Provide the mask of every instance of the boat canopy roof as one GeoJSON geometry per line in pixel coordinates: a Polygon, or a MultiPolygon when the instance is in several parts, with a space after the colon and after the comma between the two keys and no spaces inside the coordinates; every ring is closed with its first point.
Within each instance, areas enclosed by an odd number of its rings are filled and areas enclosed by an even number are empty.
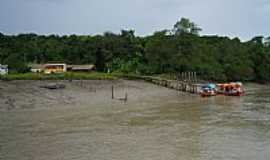
{"type": "Polygon", "coordinates": [[[202,85],[202,89],[203,88],[215,89],[216,87],[216,85],[211,83],[207,84],[202,85]]]}
{"type": "Polygon", "coordinates": [[[241,87],[244,85],[240,82],[231,82],[231,83],[217,84],[218,87],[241,87]]]}

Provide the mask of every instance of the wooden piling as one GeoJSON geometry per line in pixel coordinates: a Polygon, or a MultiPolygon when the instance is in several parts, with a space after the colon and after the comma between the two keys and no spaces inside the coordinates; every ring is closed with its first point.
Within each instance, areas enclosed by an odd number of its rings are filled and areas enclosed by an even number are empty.
{"type": "Polygon", "coordinates": [[[194,74],[195,72],[194,77],[195,83],[197,83],[197,73],[195,71],[194,74]]]}
{"type": "Polygon", "coordinates": [[[114,86],[112,84],[111,91],[111,98],[114,99],[114,86]]]}
{"type": "Polygon", "coordinates": [[[125,102],[127,102],[128,96],[127,91],[125,94],[125,102]]]}

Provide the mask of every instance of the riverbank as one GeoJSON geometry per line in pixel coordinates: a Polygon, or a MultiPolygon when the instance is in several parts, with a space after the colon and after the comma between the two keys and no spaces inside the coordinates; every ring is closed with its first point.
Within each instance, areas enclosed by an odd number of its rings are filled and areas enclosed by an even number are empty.
{"type": "Polygon", "coordinates": [[[34,109],[50,108],[54,106],[57,108],[68,106],[73,107],[80,106],[78,107],[98,104],[101,105],[108,105],[116,103],[122,104],[121,98],[124,98],[126,93],[128,97],[127,103],[134,103],[140,99],[155,97],[157,96],[164,97],[172,96],[172,98],[179,94],[178,92],[162,87],[153,84],[138,80],[134,81],[130,80],[113,79],[111,80],[71,80],[73,81],[65,80],[22,80],[4,81],[0,81],[0,110],[5,111],[13,110],[34,109]],[[41,86],[44,86],[57,83],[65,85],[65,89],[50,90],[41,86]],[[114,86],[114,92],[115,99],[111,100],[111,86],[114,86]]]}
{"type": "Polygon", "coordinates": [[[111,74],[95,72],[87,73],[69,72],[65,72],[67,73],[56,74],[52,74],[34,73],[30,73],[12,74],[13,73],[3,76],[1,76],[0,79],[7,81],[16,80],[113,80],[117,79],[122,75],[118,74],[111,74]]]}
{"type": "MultiPolygon", "coordinates": [[[[138,80],[142,80],[146,81],[151,82],[155,79],[164,80],[169,80],[167,81],[175,80],[177,79],[175,74],[160,74],[148,76],[144,75],[136,74],[116,73],[112,73],[92,72],[67,72],[65,73],[57,74],[53,74],[33,73],[15,73],[17,74],[12,73],[7,75],[1,76],[0,75],[0,80],[4,81],[21,80],[115,80],[119,79],[138,80]]],[[[260,81],[256,80],[258,81],[243,81],[246,83],[254,83],[265,84],[269,84],[270,82],[264,81],[260,81]]],[[[203,82],[208,82],[205,80],[203,80],[197,79],[203,82]]]]}

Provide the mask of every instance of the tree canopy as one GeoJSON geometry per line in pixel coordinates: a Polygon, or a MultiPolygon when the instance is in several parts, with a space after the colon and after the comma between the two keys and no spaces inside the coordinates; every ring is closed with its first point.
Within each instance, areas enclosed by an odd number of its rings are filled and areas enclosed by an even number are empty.
{"type": "Polygon", "coordinates": [[[183,18],[175,24],[171,30],[167,30],[157,31],[152,35],[144,37],[137,37],[134,30],[123,30],[118,34],[106,32],[102,35],[84,35],[80,36],[74,35],[65,36],[51,35],[46,36],[33,34],[5,35],[0,32],[0,64],[8,64],[12,72],[26,72],[28,63],[46,63],[52,61],[59,61],[71,64],[96,64],[98,71],[105,72],[109,71],[118,72],[147,74],[176,73],[190,71],[196,71],[203,77],[208,79],[220,81],[233,80],[245,80],[270,81],[270,37],[257,36],[246,42],[242,42],[237,38],[232,39],[227,37],[198,35],[201,29],[198,25],[186,18],[183,18]]]}
{"type": "Polygon", "coordinates": [[[186,18],[181,18],[181,20],[177,22],[174,26],[173,30],[172,30],[175,35],[179,35],[184,33],[195,34],[193,35],[198,35],[201,30],[202,32],[202,29],[198,27],[198,25],[186,18]]]}

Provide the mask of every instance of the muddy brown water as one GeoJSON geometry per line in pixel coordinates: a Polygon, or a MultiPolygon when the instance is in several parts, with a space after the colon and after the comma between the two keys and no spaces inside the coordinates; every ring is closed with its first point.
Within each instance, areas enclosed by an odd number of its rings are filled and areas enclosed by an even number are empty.
{"type": "Polygon", "coordinates": [[[246,95],[242,97],[227,97],[221,96],[209,98],[203,98],[166,90],[167,96],[155,94],[148,97],[132,100],[126,103],[118,102],[111,102],[92,104],[82,104],[82,107],[74,107],[70,106],[57,108],[5,110],[0,111],[0,159],[7,160],[89,160],[177,160],[256,160],[268,160],[270,156],[270,86],[250,84],[246,86],[246,95]]]}

